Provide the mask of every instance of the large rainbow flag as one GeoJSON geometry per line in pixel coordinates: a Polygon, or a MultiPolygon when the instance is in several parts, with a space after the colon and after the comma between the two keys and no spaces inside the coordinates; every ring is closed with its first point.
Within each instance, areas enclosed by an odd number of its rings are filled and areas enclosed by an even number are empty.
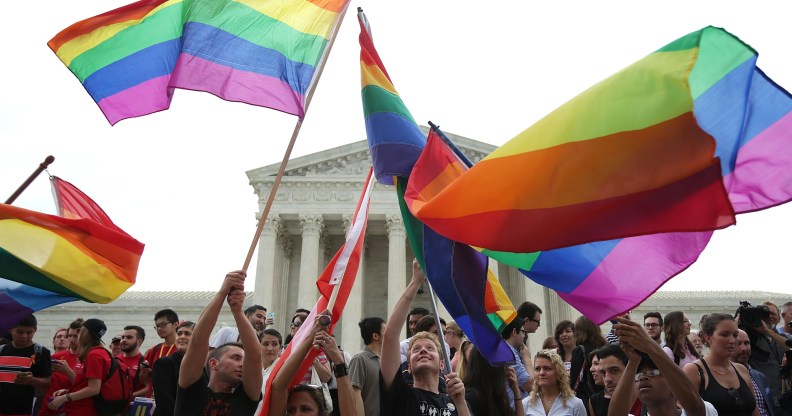
{"type": "Polygon", "coordinates": [[[70,195],[66,200],[59,199],[60,210],[63,214],[63,207],[72,206],[74,212],[81,212],[83,216],[71,218],[40,213],[0,203],[0,330],[9,329],[24,315],[61,303],[77,300],[99,303],[110,303],[134,284],[139,262],[144,246],[112,223],[103,222],[94,215],[99,212],[107,216],[93,201],[69,183],[53,177],[53,187],[57,190],[56,195],[70,195]]]}
{"type": "MultiPolygon", "coordinates": [[[[691,265],[706,246],[714,229],[733,222],[730,212],[743,213],[771,207],[792,200],[792,97],[755,66],[757,55],[753,49],[722,29],[707,27],[677,40],[577,97],[453,180],[436,180],[445,184],[431,193],[431,198],[407,197],[415,214],[447,237],[461,237],[479,245],[488,256],[516,267],[533,280],[557,291],[561,297],[598,324],[642,302],[666,281],[691,265]],[[657,225],[671,224],[677,216],[693,230],[707,224],[706,218],[711,215],[710,230],[679,232],[676,227],[658,228],[654,234],[628,236],[647,232],[657,225]],[[532,210],[529,205],[540,206],[551,201],[568,201],[570,205],[532,210]],[[578,201],[598,194],[612,196],[592,204],[578,201]],[[588,241],[592,242],[544,251],[534,249],[588,241]],[[677,188],[665,201],[650,196],[677,188]],[[626,192],[653,183],[658,184],[634,195],[626,192]],[[539,218],[554,226],[528,226],[539,218]],[[653,159],[663,160],[675,167],[670,171],[653,159]],[[566,216],[577,209],[580,218],[566,216]],[[623,204],[631,198],[638,206],[623,204]],[[514,252],[494,252],[505,247],[514,252]],[[676,123],[678,127],[662,132],[676,123]],[[727,197],[725,208],[721,193],[727,197]]],[[[455,171],[417,163],[410,178],[422,177],[425,184],[455,171]]]]}
{"type": "Polygon", "coordinates": [[[73,24],[56,35],[48,44],[61,60],[76,76],[112,124],[124,119],[148,114],[169,108],[174,87],[209,92],[228,101],[237,101],[266,107],[303,117],[307,92],[316,80],[316,70],[331,37],[346,9],[349,0],[291,0],[277,1],[251,0],[142,0],[73,24]]]}
{"type": "Polygon", "coordinates": [[[360,28],[359,42],[361,47],[360,60],[362,87],[361,93],[368,141],[376,179],[381,183],[392,185],[394,176],[408,177],[413,166],[425,144],[426,140],[395,88],[374,46],[370,27],[362,9],[358,8],[358,17],[360,28]]]}
{"type": "Polygon", "coordinates": [[[425,138],[404,104],[395,91],[373,44],[368,22],[363,12],[359,9],[361,56],[361,70],[363,89],[363,105],[369,144],[375,172],[380,182],[395,184],[406,232],[414,253],[438,298],[455,321],[493,366],[513,362],[515,358],[499,333],[503,327],[516,317],[516,311],[495,275],[488,270],[486,257],[465,245],[456,243],[428,229],[410,213],[405,204],[404,197],[409,175],[426,142],[425,138]]]}

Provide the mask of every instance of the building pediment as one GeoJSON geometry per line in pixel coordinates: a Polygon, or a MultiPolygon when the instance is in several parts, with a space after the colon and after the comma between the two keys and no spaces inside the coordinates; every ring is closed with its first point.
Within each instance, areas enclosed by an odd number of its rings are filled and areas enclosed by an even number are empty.
{"type": "MultiPolygon", "coordinates": [[[[325,177],[354,177],[365,176],[371,164],[370,154],[367,141],[363,140],[296,158],[289,161],[284,177],[311,177],[316,178],[325,177]]],[[[462,150],[465,155],[475,163],[479,161],[494,150],[496,146],[470,139],[450,133],[445,134],[462,150]]],[[[281,163],[277,163],[248,171],[247,175],[251,183],[273,181],[281,163]]],[[[429,128],[421,126],[422,131],[427,132],[429,128]]]]}

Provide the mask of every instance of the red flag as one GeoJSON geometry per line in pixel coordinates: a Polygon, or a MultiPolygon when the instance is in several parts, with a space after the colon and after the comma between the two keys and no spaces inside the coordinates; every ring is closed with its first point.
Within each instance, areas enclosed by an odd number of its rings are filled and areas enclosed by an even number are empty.
{"type": "Polygon", "coordinates": [[[51,176],[52,189],[59,216],[70,219],[91,219],[107,227],[124,234],[128,235],[115,224],[98,204],[72,184],[55,176],[51,176]]]}
{"type": "MultiPolygon", "coordinates": [[[[304,342],[311,342],[305,338],[309,336],[314,318],[328,307],[335,291],[335,301],[331,307],[332,321],[327,332],[332,333],[335,326],[340,318],[355,280],[362,252],[369,208],[370,195],[373,186],[372,173],[370,169],[345,242],[321,274],[317,282],[317,286],[320,292],[320,297],[305,322],[310,323],[301,327],[276,363],[271,375],[266,382],[265,396],[258,415],[263,416],[268,414],[270,405],[272,382],[284,363],[291,353],[293,347],[304,342]]],[[[299,384],[304,375],[319,352],[318,350],[311,348],[292,381],[292,385],[299,384]]]]}

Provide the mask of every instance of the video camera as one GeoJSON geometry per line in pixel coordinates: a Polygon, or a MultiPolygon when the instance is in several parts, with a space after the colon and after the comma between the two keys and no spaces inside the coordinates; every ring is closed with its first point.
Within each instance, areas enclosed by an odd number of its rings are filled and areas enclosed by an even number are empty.
{"type": "Polygon", "coordinates": [[[770,308],[764,305],[753,306],[747,301],[741,301],[739,307],[736,312],[739,316],[739,323],[741,328],[760,328],[770,316],[770,308]]]}

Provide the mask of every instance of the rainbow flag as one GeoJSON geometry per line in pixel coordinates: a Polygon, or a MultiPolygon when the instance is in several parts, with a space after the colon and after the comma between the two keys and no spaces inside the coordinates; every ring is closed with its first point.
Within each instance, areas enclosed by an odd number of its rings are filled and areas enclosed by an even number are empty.
{"type": "Polygon", "coordinates": [[[413,166],[425,144],[426,140],[395,88],[373,43],[371,31],[364,13],[358,7],[358,18],[361,29],[359,39],[361,49],[360,58],[362,89],[362,98],[367,136],[376,179],[381,183],[392,185],[394,176],[408,177],[413,166]]]}
{"type": "MultiPolygon", "coordinates": [[[[99,303],[110,303],[134,284],[139,262],[144,246],[110,222],[105,223],[86,213],[84,217],[68,218],[36,212],[0,203],[0,329],[12,327],[22,316],[60,303],[77,300],[99,303]]],[[[64,191],[55,194],[64,196],[66,190],[70,192],[69,202],[62,200],[57,204],[61,207],[71,205],[76,212],[90,213],[102,210],[91,199],[67,182],[53,177],[53,186],[64,191]]]]}
{"type": "Polygon", "coordinates": [[[463,245],[457,244],[433,232],[427,228],[410,213],[405,204],[404,197],[409,175],[426,142],[422,133],[396,92],[373,45],[369,24],[360,7],[357,17],[360,23],[361,69],[364,89],[362,94],[367,133],[373,164],[373,168],[379,182],[395,185],[399,204],[407,235],[416,257],[439,299],[463,331],[491,363],[499,365],[514,361],[514,357],[500,335],[500,330],[516,317],[516,311],[496,277],[487,269],[487,258],[463,245]]]}
{"type": "MultiPolygon", "coordinates": [[[[671,99],[678,86],[676,72],[682,71],[689,86],[688,94],[693,104],[692,116],[696,124],[690,127],[692,131],[680,131],[679,135],[693,141],[700,139],[703,130],[713,143],[712,160],[718,163],[719,185],[726,190],[730,208],[739,214],[775,206],[792,199],[792,147],[792,97],[755,67],[757,52],[723,29],[709,27],[679,39],[575,99],[586,97],[587,102],[596,102],[589,92],[598,90],[601,99],[608,97],[619,102],[617,94],[624,81],[620,76],[628,76],[637,66],[645,68],[645,82],[669,86],[670,91],[635,88],[622,99],[633,103],[638,92],[643,91],[651,97],[640,97],[650,101],[655,95],[671,99]],[[649,64],[664,66],[681,57],[686,57],[675,71],[667,68],[660,72],[649,64]]],[[[705,248],[712,234],[711,230],[695,232],[670,232],[611,239],[544,251],[524,252],[497,252],[488,246],[481,251],[501,262],[520,268],[522,273],[538,283],[553,289],[570,304],[595,322],[600,323],[641,303],[668,280],[691,265],[705,248]]],[[[421,200],[421,187],[416,187],[412,203],[418,210],[455,193],[465,200],[474,196],[484,199],[496,182],[515,179],[496,176],[484,184],[461,189],[459,181],[472,174],[481,163],[457,179],[432,179],[444,175],[448,178],[461,169],[455,166],[443,169],[418,162],[410,179],[423,177],[424,184],[444,184],[421,200]]],[[[588,107],[601,120],[633,122],[632,117],[648,117],[639,105],[640,115],[624,107],[621,114],[602,114],[601,107],[606,103],[588,107]]],[[[560,144],[555,151],[568,150],[571,154],[566,158],[578,158],[580,173],[589,172],[597,158],[560,144]]],[[[525,132],[509,143],[509,150],[543,140],[533,135],[533,142],[524,141],[529,137],[525,132]]],[[[559,173],[552,166],[535,174],[549,181],[557,180],[559,173]]],[[[586,127],[570,123],[562,131],[582,131],[586,127]]],[[[509,156],[490,158],[488,170],[509,156]]],[[[635,172],[655,177],[655,166],[650,164],[650,169],[635,172]]],[[[544,119],[526,132],[549,126],[544,119]]],[[[655,145],[657,155],[678,150],[661,148],[655,145]]],[[[557,169],[574,169],[568,160],[557,169]]],[[[506,232],[502,238],[517,238],[515,232],[506,232]]],[[[650,127],[646,137],[637,137],[645,142],[652,137],[650,127]]],[[[512,175],[523,175],[525,171],[516,168],[512,175]]],[[[591,115],[581,114],[583,120],[591,120],[591,115]]],[[[631,185],[641,178],[635,178],[623,185],[631,185]]],[[[533,229],[519,230],[531,236],[533,229]]],[[[625,159],[627,166],[633,166],[633,161],[625,159]]],[[[621,170],[622,166],[612,166],[613,171],[621,170]]],[[[590,128],[604,128],[601,123],[590,128]]],[[[574,120],[568,112],[562,115],[574,120]]],[[[679,157],[687,157],[688,153],[682,152],[679,157]]],[[[472,181],[485,179],[475,176],[472,181]]]]}
{"type": "Polygon", "coordinates": [[[223,99],[267,107],[300,117],[304,116],[306,95],[316,80],[316,70],[331,37],[346,9],[349,0],[287,0],[278,2],[259,0],[142,0],[73,24],[59,33],[48,42],[49,46],[79,80],[112,124],[124,119],[149,114],[169,108],[174,87],[209,92],[223,99]]]}

